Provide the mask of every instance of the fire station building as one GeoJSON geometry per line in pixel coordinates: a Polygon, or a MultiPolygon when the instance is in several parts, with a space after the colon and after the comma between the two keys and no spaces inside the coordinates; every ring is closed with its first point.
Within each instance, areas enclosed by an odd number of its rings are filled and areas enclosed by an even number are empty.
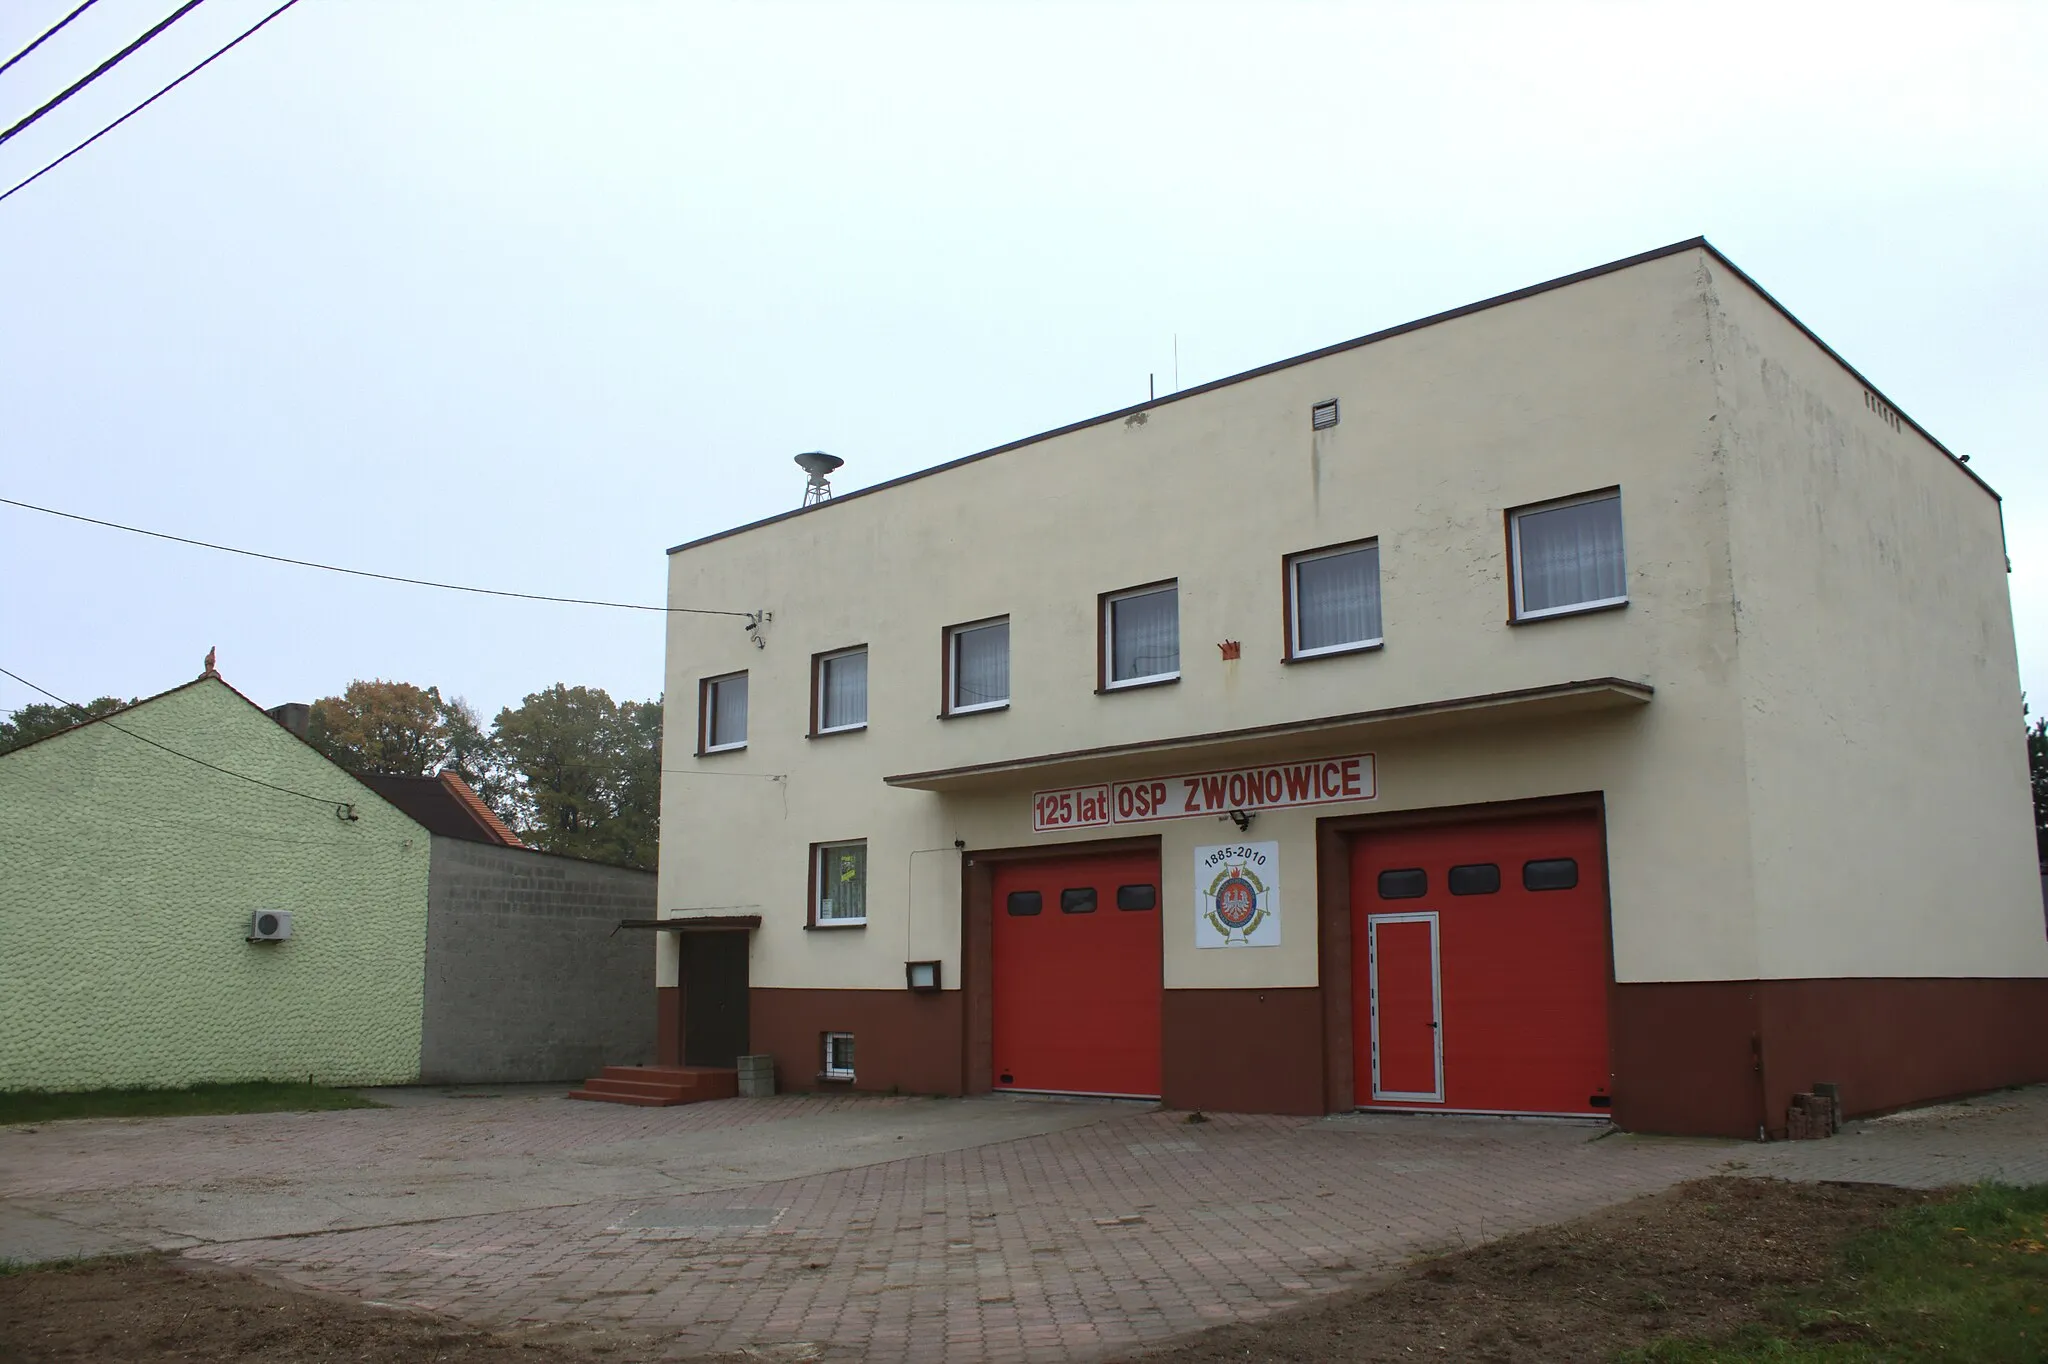
{"type": "Polygon", "coordinates": [[[759,605],[760,620],[670,616],[657,951],[663,1059],[701,1066],[772,1054],[780,1087],[949,1094],[1024,1091],[1156,1097],[1175,1108],[1310,1114],[1358,1109],[1606,1116],[1628,1130],[1752,1136],[1785,1130],[1791,1096],[1832,1081],[1850,1115],[2048,1078],[2048,943],[2037,880],[1999,497],[1715,249],[1696,239],[1203,385],[680,546],[670,554],[670,605],[759,605]]]}

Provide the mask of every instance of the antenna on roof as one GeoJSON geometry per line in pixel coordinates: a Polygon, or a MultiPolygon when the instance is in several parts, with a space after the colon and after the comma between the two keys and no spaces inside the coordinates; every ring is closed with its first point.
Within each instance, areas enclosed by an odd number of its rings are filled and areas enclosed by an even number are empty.
{"type": "Polygon", "coordinates": [[[828,476],[844,464],[843,459],[821,451],[814,451],[797,454],[793,460],[806,472],[808,479],[802,506],[807,507],[827,500],[833,495],[828,476]]]}

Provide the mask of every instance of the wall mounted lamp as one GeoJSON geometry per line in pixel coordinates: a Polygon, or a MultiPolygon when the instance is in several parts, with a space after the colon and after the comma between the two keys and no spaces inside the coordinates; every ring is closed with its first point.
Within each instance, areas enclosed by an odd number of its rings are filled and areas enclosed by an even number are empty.
{"type": "Polygon", "coordinates": [[[906,983],[909,990],[916,992],[938,992],[941,988],[941,963],[937,960],[906,962],[906,983]]]}

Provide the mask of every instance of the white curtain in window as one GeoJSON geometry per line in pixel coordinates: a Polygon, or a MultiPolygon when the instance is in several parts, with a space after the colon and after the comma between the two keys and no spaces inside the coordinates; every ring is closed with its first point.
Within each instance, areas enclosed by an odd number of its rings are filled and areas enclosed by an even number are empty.
{"type": "Polygon", "coordinates": [[[1313,650],[1378,640],[1382,637],[1377,546],[1370,546],[1347,552],[1296,561],[1297,650],[1313,650]]]}
{"type": "Polygon", "coordinates": [[[1615,496],[1519,515],[1516,520],[1520,554],[1519,577],[1522,610],[1530,612],[1623,598],[1626,594],[1624,554],[1620,498],[1615,496]]]}
{"type": "Polygon", "coordinates": [[[821,728],[835,728],[865,724],[867,720],[867,653],[863,651],[825,659],[822,664],[821,693],[821,728]]]}
{"type": "Polygon", "coordinates": [[[1176,587],[1112,601],[1110,609],[1111,681],[1120,681],[1178,672],[1179,660],[1176,587]]]}
{"type": "Polygon", "coordinates": [[[745,742],[747,735],[747,677],[739,676],[712,684],[712,718],[710,744],[716,746],[745,742]]]}
{"type": "Polygon", "coordinates": [[[1007,621],[955,632],[954,706],[965,707],[1009,700],[1009,625],[1007,621]]]}
{"type": "Polygon", "coordinates": [[[820,877],[818,917],[820,921],[865,919],[865,844],[827,846],[820,850],[820,877]]]}

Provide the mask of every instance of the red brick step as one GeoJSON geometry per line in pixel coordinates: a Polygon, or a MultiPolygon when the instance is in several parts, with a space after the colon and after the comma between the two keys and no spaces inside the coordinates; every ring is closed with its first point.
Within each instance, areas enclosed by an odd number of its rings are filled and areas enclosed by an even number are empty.
{"type": "Polygon", "coordinates": [[[567,1097],[572,1099],[618,1103],[639,1106],[669,1106],[738,1096],[737,1071],[733,1069],[685,1066],[609,1066],[567,1097]]]}

